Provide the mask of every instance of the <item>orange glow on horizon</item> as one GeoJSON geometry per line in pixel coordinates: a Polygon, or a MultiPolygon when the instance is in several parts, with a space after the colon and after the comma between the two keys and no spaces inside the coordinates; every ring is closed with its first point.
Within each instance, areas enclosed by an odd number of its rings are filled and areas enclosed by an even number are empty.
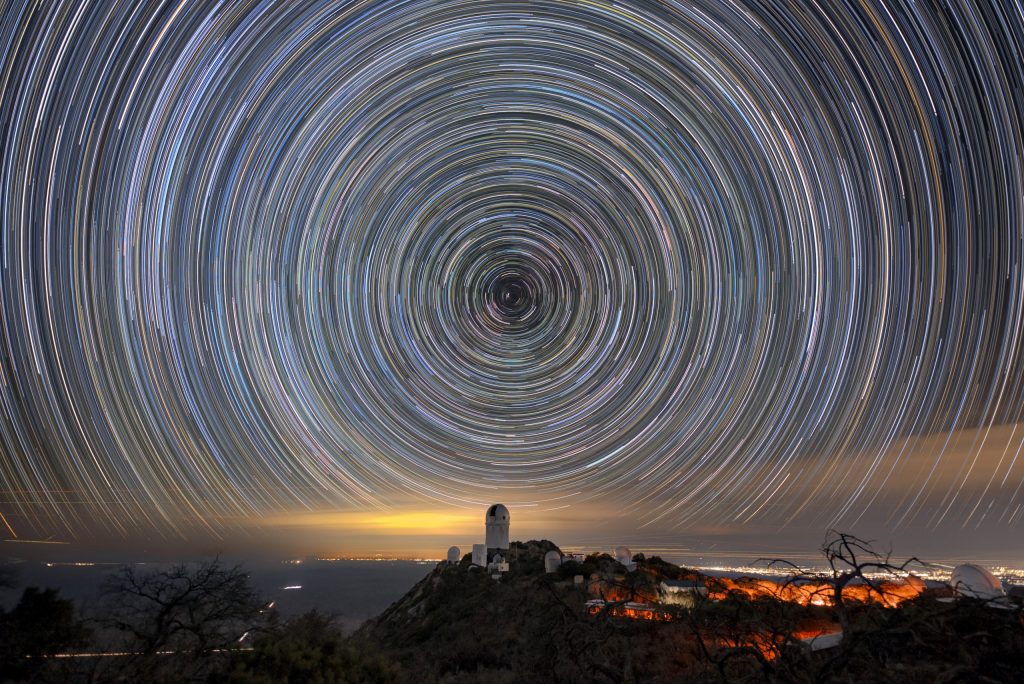
{"type": "Polygon", "coordinates": [[[260,524],[272,527],[327,529],[362,534],[385,535],[413,535],[436,534],[463,535],[476,533],[483,530],[483,518],[477,511],[410,509],[399,509],[390,511],[352,511],[284,514],[263,519],[260,524]]]}

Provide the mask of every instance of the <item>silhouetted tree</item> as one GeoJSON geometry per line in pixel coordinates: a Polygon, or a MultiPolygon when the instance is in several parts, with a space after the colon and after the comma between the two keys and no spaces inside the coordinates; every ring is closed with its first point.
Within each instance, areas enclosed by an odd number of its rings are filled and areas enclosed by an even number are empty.
{"type": "Polygon", "coordinates": [[[803,570],[789,561],[774,559],[769,562],[770,567],[787,566],[794,569],[794,574],[783,584],[783,588],[792,584],[807,583],[824,587],[844,635],[848,634],[850,629],[849,601],[844,592],[851,584],[858,583],[867,587],[869,595],[873,595],[884,602],[888,595],[885,582],[902,579],[909,567],[925,565],[918,558],[912,557],[899,564],[893,562],[891,549],[884,554],[873,549],[872,542],[863,540],[851,534],[830,530],[822,547],[822,551],[830,571],[823,573],[803,570]]]}
{"type": "Polygon", "coordinates": [[[150,678],[162,672],[175,671],[193,677],[200,676],[210,669],[209,655],[237,648],[246,634],[260,628],[264,621],[263,602],[252,587],[248,576],[240,566],[225,567],[217,558],[196,564],[179,564],[166,569],[138,571],[132,566],[124,566],[107,580],[103,588],[106,612],[100,622],[117,636],[118,650],[131,654],[115,662],[119,677],[150,678]],[[161,657],[170,654],[187,657],[161,657]]]}
{"type": "Polygon", "coordinates": [[[10,612],[0,611],[0,673],[5,681],[34,679],[48,664],[44,657],[82,645],[89,633],[75,613],[72,601],[60,598],[56,589],[29,587],[24,590],[19,601],[10,612]]]}

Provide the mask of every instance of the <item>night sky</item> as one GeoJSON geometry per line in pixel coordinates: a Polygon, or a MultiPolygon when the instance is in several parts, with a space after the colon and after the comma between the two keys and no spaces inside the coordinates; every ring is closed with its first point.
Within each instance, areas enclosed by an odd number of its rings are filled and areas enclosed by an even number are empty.
{"type": "Polygon", "coordinates": [[[952,552],[1020,545],[1024,516],[1024,12],[1021,0],[661,2],[443,0],[439,2],[35,2],[12,0],[0,17],[0,510],[6,538],[135,544],[238,543],[409,546],[421,534],[477,533],[486,503],[504,500],[527,531],[568,543],[612,534],[668,543],[791,534],[817,542],[830,526],[902,540],[908,555],[939,541],[952,552]]]}

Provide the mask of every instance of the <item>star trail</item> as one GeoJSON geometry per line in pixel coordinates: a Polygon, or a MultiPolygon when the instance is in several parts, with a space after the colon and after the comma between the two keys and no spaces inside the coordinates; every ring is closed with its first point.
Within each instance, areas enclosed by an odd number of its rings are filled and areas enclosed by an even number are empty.
{"type": "Polygon", "coordinates": [[[782,2],[423,1],[389,2],[14,2],[0,22],[0,271],[0,510],[11,533],[69,536],[157,529],[172,536],[293,510],[384,509],[399,501],[472,507],[495,500],[552,508],[575,502],[614,502],[646,524],[784,525],[804,514],[851,525],[896,484],[885,511],[888,525],[971,526],[990,520],[1016,527],[1024,517],[1024,76],[1024,6],[1017,0],[782,2]]]}

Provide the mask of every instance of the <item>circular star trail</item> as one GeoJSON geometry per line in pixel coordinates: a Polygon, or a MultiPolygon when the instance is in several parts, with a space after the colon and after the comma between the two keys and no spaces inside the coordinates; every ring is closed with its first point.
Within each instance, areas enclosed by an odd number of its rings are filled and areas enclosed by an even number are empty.
{"type": "Polygon", "coordinates": [[[644,508],[647,521],[784,522],[803,512],[854,519],[923,440],[947,446],[967,434],[968,448],[929,451],[891,519],[966,524],[988,517],[1015,525],[1024,515],[1022,421],[1024,158],[1024,15],[1018,2],[490,2],[150,2],[46,3],[15,0],[2,13],[0,378],[3,514],[15,526],[73,534],[90,524],[125,533],[144,525],[175,529],[290,509],[385,505],[403,498],[467,504],[499,497],[543,506],[588,499],[644,508]]]}

